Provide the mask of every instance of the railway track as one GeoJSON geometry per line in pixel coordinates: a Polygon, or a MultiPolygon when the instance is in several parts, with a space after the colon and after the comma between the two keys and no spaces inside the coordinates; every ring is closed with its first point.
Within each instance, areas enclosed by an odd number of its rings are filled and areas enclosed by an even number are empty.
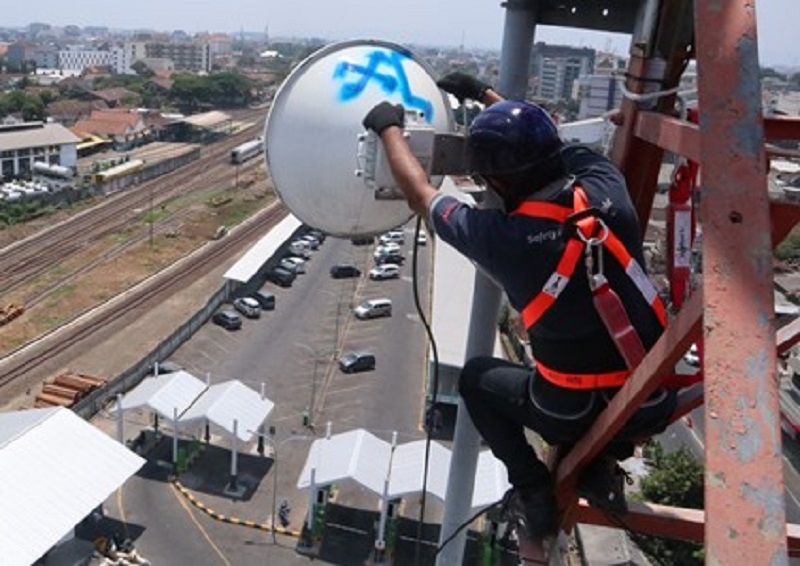
{"type": "MultiPolygon", "coordinates": [[[[217,183],[231,179],[231,167],[226,158],[232,148],[253,136],[252,130],[247,128],[220,142],[207,146],[201,159],[166,175],[138,185],[106,199],[97,206],[78,214],[59,224],[48,228],[0,250],[0,296],[19,288],[46,271],[70,258],[106,236],[119,232],[133,224],[140,223],[143,215],[152,207],[161,207],[188,193],[218,189],[217,183]]],[[[243,115],[243,119],[257,118],[262,112],[243,115]]]]}
{"type": "Polygon", "coordinates": [[[188,287],[193,281],[209,272],[223,259],[260,237],[287,215],[286,209],[277,202],[233,230],[223,239],[210,242],[203,248],[172,267],[154,276],[128,293],[124,301],[111,301],[71,324],[50,333],[47,337],[47,346],[29,354],[26,348],[0,361],[0,389],[26,376],[36,374],[39,369],[52,363],[73,347],[98,335],[108,334],[111,327],[125,324],[143,310],[154,308],[177,292],[188,287]]]}

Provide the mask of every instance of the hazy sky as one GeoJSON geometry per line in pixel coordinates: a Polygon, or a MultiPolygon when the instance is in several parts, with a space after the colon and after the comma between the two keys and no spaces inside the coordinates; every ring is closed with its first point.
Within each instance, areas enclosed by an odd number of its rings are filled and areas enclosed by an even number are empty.
{"type": "MultiPolygon", "coordinates": [[[[117,2],[98,2],[94,0],[30,0],[5,3],[0,25],[24,26],[32,22],[42,22],[54,25],[102,25],[114,28],[227,32],[244,31],[262,31],[268,27],[271,36],[319,37],[332,40],[363,38],[381,39],[401,43],[416,43],[437,45],[463,45],[500,49],[505,13],[498,0],[382,0],[229,0],[202,2],[183,0],[141,0],[123,5],[117,2]]],[[[800,49],[796,41],[797,26],[800,21],[800,0],[758,0],[759,51],[762,64],[800,66],[800,49]]],[[[536,40],[599,48],[610,47],[620,54],[627,52],[628,40],[624,35],[541,27],[536,32],[536,40]]]]}

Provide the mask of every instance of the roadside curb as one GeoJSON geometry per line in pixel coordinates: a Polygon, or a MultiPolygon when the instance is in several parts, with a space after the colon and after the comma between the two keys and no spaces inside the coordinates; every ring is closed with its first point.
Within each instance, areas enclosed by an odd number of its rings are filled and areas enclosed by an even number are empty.
{"type": "Polygon", "coordinates": [[[278,534],[300,538],[301,533],[280,527],[274,527],[270,524],[257,522],[224,515],[216,512],[200,501],[187,489],[177,480],[173,480],[171,484],[194,506],[205,513],[212,518],[218,521],[230,524],[248,527],[267,532],[274,532],[278,534]]]}

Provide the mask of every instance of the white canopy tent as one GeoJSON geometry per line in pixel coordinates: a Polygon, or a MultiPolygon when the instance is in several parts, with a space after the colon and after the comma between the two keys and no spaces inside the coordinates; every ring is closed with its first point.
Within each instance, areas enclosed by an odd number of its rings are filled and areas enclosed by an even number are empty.
{"type": "Polygon", "coordinates": [[[34,562],[71,532],[73,528],[142,466],[146,461],[67,409],[61,407],[4,413],[0,413],[0,504],[0,556],[4,565],[28,565],[34,562]]]}
{"type": "MultiPolygon", "coordinates": [[[[420,440],[397,445],[393,452],[391,443],[380,439],[362,428],[315,440],[312,445],[297,483],[298,490],[311,487],[311,471],[314,470],[314,487],[322,487],[347,479],[353,480],[382,497],[385,479],[389,478],[389,489],[387,495],[391,499],[422,491],[424,464],[425,440],[420,440]]],[[[498,501],[510,487],[505,466],[488,451],[483,451],[479,457],[471,506],[474,512],[498,501]]],[[[437,442],[431,442],[427,491],[444,502],[452,451],[437,442]]]]}
{"type": "Polygon", "coordinates": [[[172,422],[175,411],[180,416],[188,409],[207,388],[207,384],[184,370],[181,370],[173,373],[146,378],[123,397],[122,402],[123,411],[147,407],[166,419],[172,422]]]}
{"type": "Polygon", "coordinates": [[[236,437],[243,442],[247,442],[251,440],[258,429],[268,417],[274,407],[274,403],[237,380],[231,380],[226,382],[213,385],[206,390],[179,418],[180,425],[190,425],[195,423],[207,421],[234,435],[233,422],[237,421],[236,437]]]}

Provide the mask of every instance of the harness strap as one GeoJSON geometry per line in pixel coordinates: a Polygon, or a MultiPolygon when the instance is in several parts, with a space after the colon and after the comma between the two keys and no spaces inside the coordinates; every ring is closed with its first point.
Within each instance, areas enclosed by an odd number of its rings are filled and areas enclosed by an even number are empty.
{"type": "MultiPolygon", "coordinates": [[[[587,240],[594,237],[599,224],[597,217],[590,213],[588,199],[582,187],[575,185],[573,191],[573,208],[546,202],[525,201],[512,214],[543,218],[564,224],[571,224],[579,231],[581,236],[568,239],[563,253],[554,271],[541,290],[522,310],[521,316],[526,328],[533,327],[556,301],[569,282],[585,249],[587,240]]],[[[637,331],[631,323],[620,298],[611,288],[602,274],[597,274],[590,280],[595,308],[626,363],[628,369],[617,371],[592,374],[579,374],[565,373],[546,366],[537,360],[536,367],[540,374],[553,384],[570,389],[590,389],[622,386],[633,369],[641,362],[646,352],[637,331]]],[[[637,261],[633,258],[624,245],[611,231],[607,230],[601,244],[612,254],[655,313],[662,326],[666,326],[666,310],[653,285],[637,261]]]]}

